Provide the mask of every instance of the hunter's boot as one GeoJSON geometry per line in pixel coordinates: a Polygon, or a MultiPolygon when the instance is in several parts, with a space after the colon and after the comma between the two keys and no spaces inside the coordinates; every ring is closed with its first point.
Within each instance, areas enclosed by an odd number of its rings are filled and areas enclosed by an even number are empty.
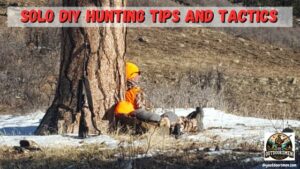
{"type": "Polygon", "coordinates": [[[174,127],[174,131],[173,129],[172,133],[175,137],[177,140],[183,133],[181,127],[183,127],[179,124],[176,124],[174,127]]]}

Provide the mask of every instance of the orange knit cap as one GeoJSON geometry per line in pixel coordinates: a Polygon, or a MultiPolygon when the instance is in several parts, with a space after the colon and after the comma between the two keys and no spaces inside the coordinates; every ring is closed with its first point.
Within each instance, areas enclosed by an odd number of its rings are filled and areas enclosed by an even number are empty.
{"type": "Polygon", "coordinates": [[[129,62],[126,62],[126,80],[129,80],[135,78],[138,74],[139,76],[140,72],[138,66],[133,63],[129,62]]]}

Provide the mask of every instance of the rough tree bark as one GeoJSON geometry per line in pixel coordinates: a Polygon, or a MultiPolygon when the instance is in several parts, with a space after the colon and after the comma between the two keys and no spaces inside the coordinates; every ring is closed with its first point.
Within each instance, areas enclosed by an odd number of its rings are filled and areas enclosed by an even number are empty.
{"type": "MultiPolygon", "coordinates": [[[[108,121],[113,123],[113,111],[115,103],[124,97],[125,86],[124,69],[125,42],[126,32],[126,28],[116,28],[110,27],[98,28],[63,28],[60,74],[55,98],[52,104],[46,113],[35,133],[36,135],[57,134],[78,134],[84,136],[83,132],[89,135],[100,134],[108,129],[109,125],[108,121]]],[[[126,0],[64,0],[64,6],[90,6],[113,7],[126,6],[126,0]]]]}

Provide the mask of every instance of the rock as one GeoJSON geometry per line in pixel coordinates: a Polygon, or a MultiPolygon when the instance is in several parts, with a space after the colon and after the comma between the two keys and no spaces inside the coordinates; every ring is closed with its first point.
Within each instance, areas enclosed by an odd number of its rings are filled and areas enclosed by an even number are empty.
{"type": "Polygon", "coordinates": [[[203,151],[208,152],[210,152],[210,147],[207,147],[203,149],[203,151]]]}
{"type": "Polygon", "coordinates": [[[218,39],[217,42],[221,43],[223,41],[220,39],[218,39]]]}
{"type": "Polygon", "coordinates": [[[239,59],[234,59],[233,62],[237,64],[241,62],[240,61],[239,59]]]}
{"type": "Polygon", "coordinates": [[[182,48],[186,46],[185,45],[181,43],[178,45],[182,48]]]}
{"type": "Polygon", "coordinates": [[[279,103],[288,103],[288,101],[284,99],[277,99],[279,103]]]}
{"type": "Polygon", "coordinates": [[[284,131],[281,132],[289,133],[293,133],[294,131],[294,130],[288,127],[282,130],[284,131]]]}
{"type": "Polygon", "coordinates": [[[20,147],[26,149],[30,151],[40,151],[41,149],[37,143],[31,140],[21,140],[20,143],[20,147]]]}
{"type": "Polygon", "coordinates": [[[257,79],[259,80],[259,83],[266,85],[268,83],[269,79],[264,77],[262,78],[257,79]]]}
{"type": "Polygon", "coordinates": [[[273,49],[275,50],[283,51],[283,48],[276,47],[276,48],[273,49]]]}
{"type": "Polygon", "coordinates": [[[209,40],[204,40],[205,45],[206,44],[209,44],[210,43],[209,40]]]}
{"type": "Polygon", "coordinates": [[[266,53],[269,57],[271,54],[271,53],[267,51],[266,53]]]}
{"type": "Polygon", "coordinates": [[[290,84],[295,85],[297,84],[297,78],[295,77],[293,78],[292,78],[289,80],[290,84]]]}
{"type": "Polygon", "coordinates": [[[246,40],[240,37],[237,39],[243,42],[247,41],[246,40]]]}
{"type": "Polygon", "coordinates": [[[293,83],[295,86],[297,84],[298,80],[297,78],[294,78],[293,83]]]}
{"type": "Polygon", "coordinates": [[[146,37],[140,37],[139,36],[138,41],[145,43],[149,43],[149,39],[146,37]]]}

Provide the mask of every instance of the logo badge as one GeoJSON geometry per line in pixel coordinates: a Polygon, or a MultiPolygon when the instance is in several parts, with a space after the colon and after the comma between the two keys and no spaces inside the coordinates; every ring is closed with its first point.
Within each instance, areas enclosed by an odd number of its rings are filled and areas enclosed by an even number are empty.
{"type": "Polygon", "coordinates": [[[273,134],[267,133],[269,134],[265,134],[264,145],[264,160],[267,161],[294,161],[295,159],[295,134],[293,133],[277,133],[273,134]]]}

